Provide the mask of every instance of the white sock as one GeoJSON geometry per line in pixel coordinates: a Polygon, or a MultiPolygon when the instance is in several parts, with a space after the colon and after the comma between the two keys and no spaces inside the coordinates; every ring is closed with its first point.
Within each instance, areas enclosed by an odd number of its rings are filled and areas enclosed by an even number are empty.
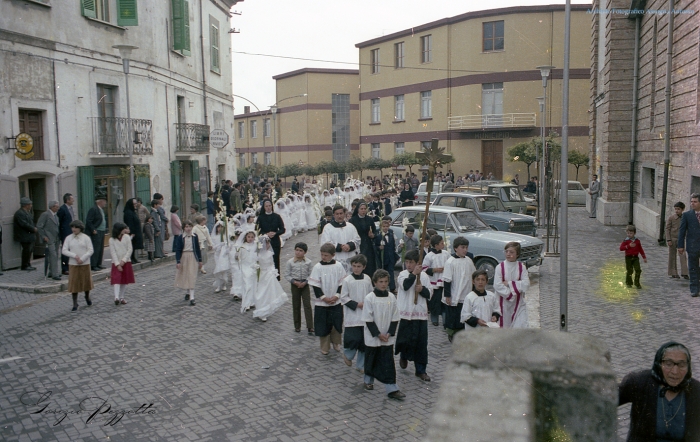
{"type": "Polygon", "coordinates": [[[191,301],[192,300],[194,300],[194,289],[190,289],[189,292],[191,301]]]}
{"type": "Polygon", "coordinates": [[[120,299],[124,299],[125,292],[126,292],[127,285],[125,284],[121,284],[120,287],[120,299]]]}
{"type": "Polygon", "coordinates": [[[120,299],[120,289],[121,285],[119,284],[115,284],[114,286],[113,284],[114,290],[115,301],[120,299]]]}

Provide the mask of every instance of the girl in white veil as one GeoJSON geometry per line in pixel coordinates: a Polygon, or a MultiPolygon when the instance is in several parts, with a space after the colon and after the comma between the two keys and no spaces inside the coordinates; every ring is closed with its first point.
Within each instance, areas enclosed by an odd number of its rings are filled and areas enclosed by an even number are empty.
{"type": "Polygon", "coordinates": [[[313,198],[309,193],[304,194],[303,202],[305,218],[306,228],[309,230],[316,230],[318,223],[320,219],[320,216],[317,216],[317,213],[314,207],[314,203],[313,198]]]}
{"type": "Polygon", "coordinates": [[[259,243],[254,230],[248,230],[240,234],[236,242],[236,261],[240,272],[241,292],[242,299],[241,314],[249,310],[251,306],[255,305],[255,298],[257,289],[259,264],[257,254],[259,243]]]}
{"type": "Polygon", "coordinates": [[[256,271],[256,277],[258,278],[255,299],[255,310],[253,314],[254,318],[260,318],[263,322],[278,309],[287,302],[288,298],[280,283],[277,279],[278,272],[274,265],[274,253],[267,235],[262,235],[258,240],[263,246],[258,249],[257,254],[259,269],[259,275],[256,271]]]}
{"type": "Polygon", "coordinates": [[[228,240],[225,227],[223,221],[219,220],[215,225],[210,233],[212,241],[212,247],[214,252],[215,266],[213,274],[215,279],[213,284],[215,289],[214,292],[216,293],[227,290],[228,273],[230,269],[230,265],[228,240]]]}

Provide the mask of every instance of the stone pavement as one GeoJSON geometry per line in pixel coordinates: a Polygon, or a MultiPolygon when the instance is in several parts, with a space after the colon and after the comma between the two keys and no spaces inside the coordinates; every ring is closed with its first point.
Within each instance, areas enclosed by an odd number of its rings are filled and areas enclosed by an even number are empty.
{"type": "MultiPolygon", "coordinates": [[[[213,294],[212,259],[206,275],[199,275],[195,307],[183,301],[184,291],[173,290],[174,264],[163,264],[136,272],[136,282],[126,292],[127,305],[115,306],[109,282],[99,282],[92,293],[93,307],[87,307],[81,296],[79,312],[72,313],[69,293],[42,295],[0,290],[0,297],[12,299],[0,313],[0,441],[58,440],[65,441],[93,440],[302,441],[401,441],[422,440],[452,348],[441,328],[430,326],[428,372],[434,381],[426,384],[415,377],[412,367],[397,372],[398,384],[408,397],[403,403],[387,399],[379,382],[375,391],[364,391],[362,376],[356,369],[345,366],[339,353],[322,356],[316,337],[294,332],[290,301],[264,323],[240,312],[240,303],[233,302],[229,294],[213,294]],[[136,410],[146,404],[137,414],[125,415],[120,422],[109,424],[115,414],[100,414],[90,419],[93,410],[136,410]],[[61,411],[71,413],[61,420],[61,411]],[[85,411],[79,414],[81,400],[85,411]]],[[[294,237],[283,250],[282,263],[292,255],[295,241],[306,240],[312,261],[318,261],[318,239],[314,231],[294,237]]]]}
{"type": "MultiPolygon", "coordinates": [[[[657,245],[657,240],[638,231],[638,236],[647,255],[648,264],[642,263],[641,290],[626,288],[624,254],[619,251],[619,245],[625,237],[625,226],[605,226],[590,218],[584,208],[571,208],[569,216],[569,251],[568,310],[569,332],[593,335],[605,340],[611,351],[612,365],[620,380],[629,372],[641,369],[650,369],[657,349],[665,342],[675,340],[687,346],[696,359],[700,354],[700,344],[698,340],[697,319],[700,315],[700,298],[691,298],[687,280],[670,279],[667,275],[668,248],[657,245]]],[[[540,268],[540,281],[541,325],[544,330],[559,330],[559,259],[548,258],[540,268]]],[[[618,408],[618,437],[625,440],[629,425],[629,405],[618,408]]]]}

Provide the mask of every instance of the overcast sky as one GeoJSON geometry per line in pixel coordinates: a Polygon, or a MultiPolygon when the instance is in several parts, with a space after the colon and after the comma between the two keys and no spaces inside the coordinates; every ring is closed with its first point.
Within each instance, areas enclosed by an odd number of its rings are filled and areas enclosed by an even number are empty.
{"type": "MultiPolygon", "coordinates": [[[[514,6],[548,4],[565,4],[565,0],[491,0],[487,1],[471,0],[289,0],[246,0],[232,9],[243,14],[232,16],[232,28],[240,29],[240,33],[232,34],[233,93],[252,101],[252,111],[256,106],[263,110],[275,103],[274,81],[271,76],[307,67],[357,69],[358,55],[357,43],[444,18],[476,10],[493,9],[514,6]]],[[[234,96],[234,114],[243,113],[243,107],[251,103],[234,96]]],[[[590,4],[590,1],[572,0],[572,4],[590,4]]]]}

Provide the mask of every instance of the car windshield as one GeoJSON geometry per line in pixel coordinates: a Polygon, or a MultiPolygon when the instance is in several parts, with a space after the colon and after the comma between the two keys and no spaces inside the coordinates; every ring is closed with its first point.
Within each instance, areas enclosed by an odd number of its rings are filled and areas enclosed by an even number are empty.
{"type": "Polygon", "coordinates": [[[478,230],[490,229],[474,212],[459,212],[453,214],[453,217],[459,225],[458,229],[462,232],[478,230]]]}
{"type": "Polygon", "coordinates": [[[524,201],[521,193],[519,188],[514,186],[512,187],[503,188],[503,193],[507,199],[508,201],[515,202],[522,202],[524,201]]]}
{"type": "MultiPolygon", "coordinates": [[[[418,188],[417,192],[427,192],[427,183],[421,183],[418,188]]],[[[434,181],[433,186],[431,192],[439,192],[440,186],[441,183],[435,182],[434,181]]]]}
{"type": "Polygon", "coordinates": [[[568,190],[575,190],[579,191],[581,190],[585,190],[581,184],[580,182],[569,182],[568,185],[568,190]]]}
{"type": "Polygon", "coordinates": [[[506,212],[507,210],[500,199],[492,196],[490,197],[483,196],[485,197],[475,197],[474,199],[478,208],[478,211],[483,212],[506,212]]]}

